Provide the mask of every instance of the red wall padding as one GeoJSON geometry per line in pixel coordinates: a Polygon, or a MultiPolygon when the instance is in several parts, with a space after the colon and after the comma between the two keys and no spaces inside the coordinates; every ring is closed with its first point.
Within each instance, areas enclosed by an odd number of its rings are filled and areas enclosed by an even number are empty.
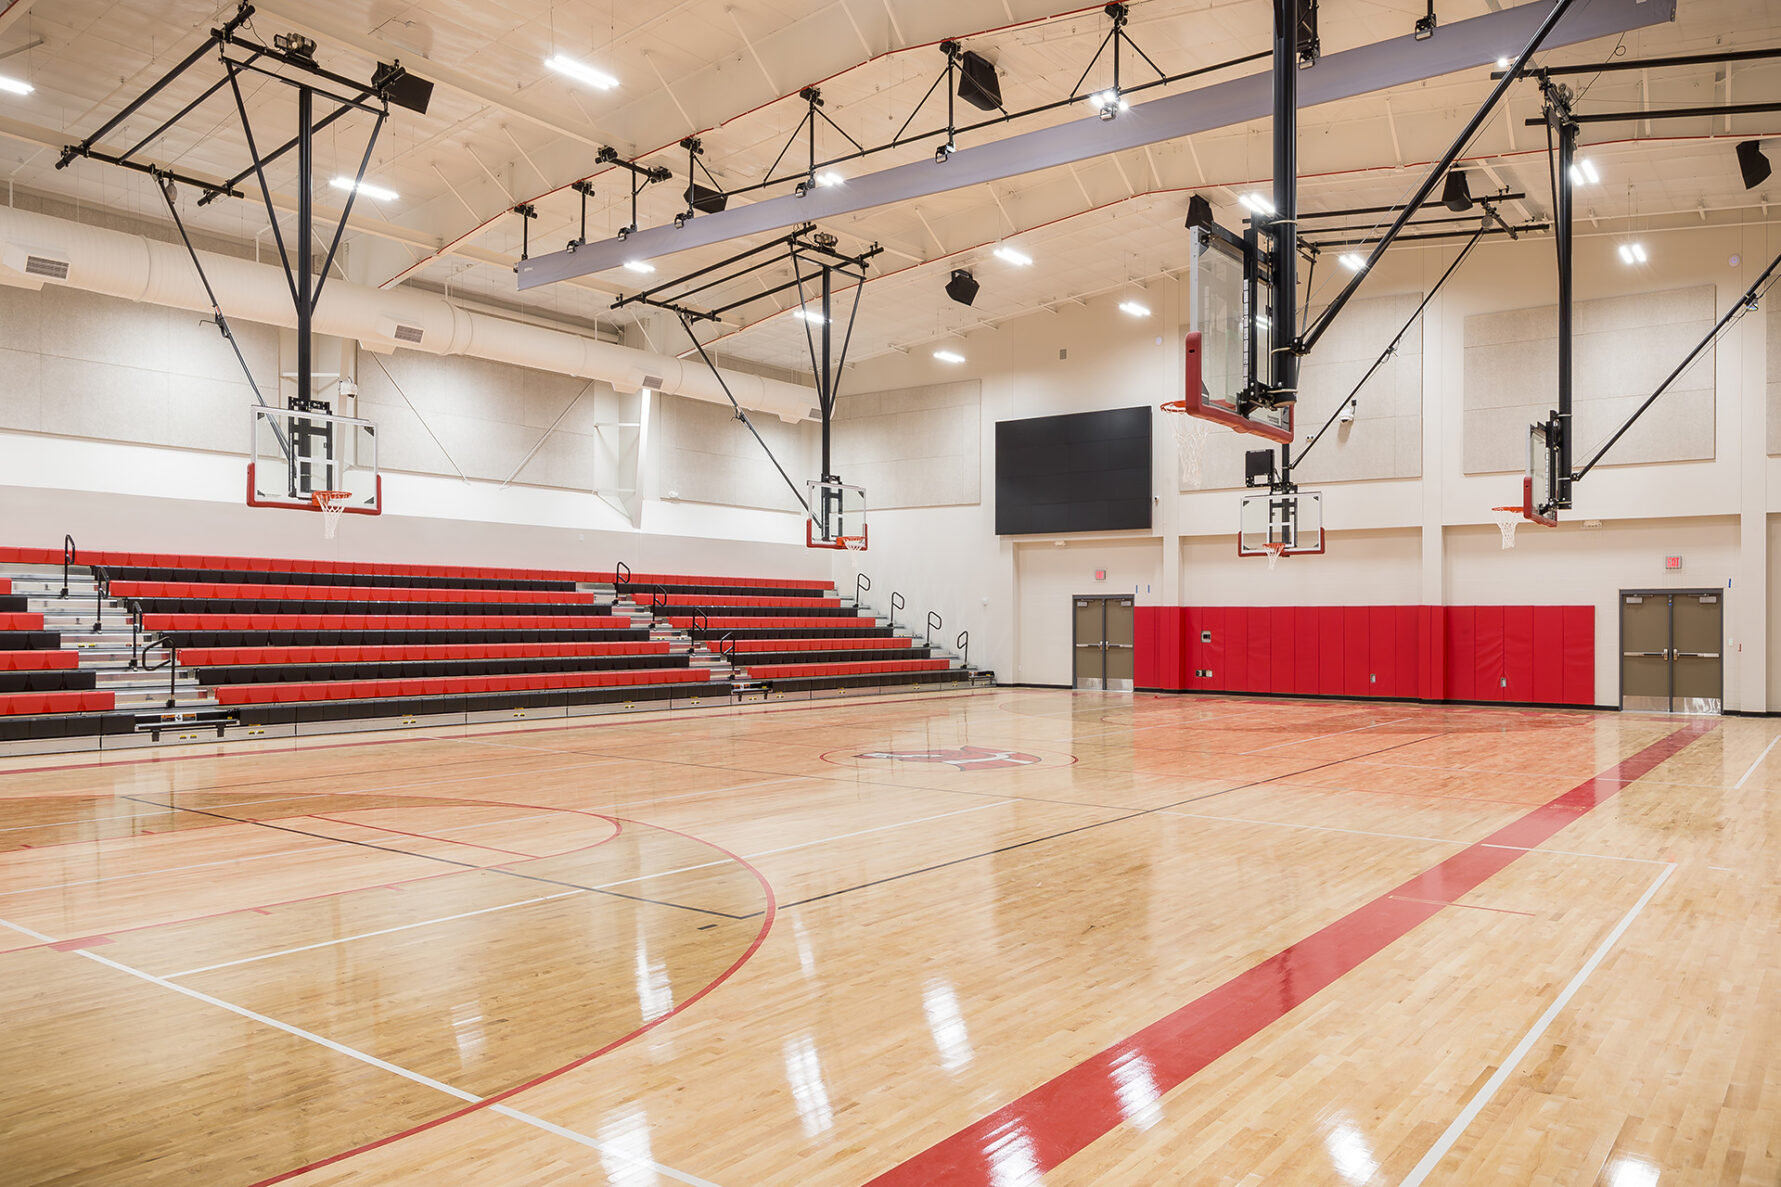
{"type": "Polygon", "coordinates": [[[1137,607],[1136,684],[1142,688],[1384,698],[1578,705],[1594,704],[1595,611],[1593,606],[1468,606],[1228,607],[1137,607]]]}

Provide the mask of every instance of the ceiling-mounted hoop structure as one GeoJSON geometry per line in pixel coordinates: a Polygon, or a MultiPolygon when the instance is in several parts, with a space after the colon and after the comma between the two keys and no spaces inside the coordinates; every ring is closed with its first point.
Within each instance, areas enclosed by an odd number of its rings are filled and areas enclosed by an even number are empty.
{"type": "Polygon", "coordinates": [[[1287,555],[1322,555],[1326,549],[1320,490],[1270,490],[1264,493],[1243,495],[1239,510],[1238,555],[1246,557],[1268,557],[1273,564],[1287,555]]]}

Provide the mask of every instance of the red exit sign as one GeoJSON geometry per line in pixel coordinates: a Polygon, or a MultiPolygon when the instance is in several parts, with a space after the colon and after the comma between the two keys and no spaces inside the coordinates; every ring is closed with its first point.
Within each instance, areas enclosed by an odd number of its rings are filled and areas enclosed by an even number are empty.
{"type": "Polygon", "coordinates": [[[1683,570],[1683,557],[1679,555],[1672,555],[1664,557],[1664,566],[1666,571],[1675,572],[1683,570]]]}

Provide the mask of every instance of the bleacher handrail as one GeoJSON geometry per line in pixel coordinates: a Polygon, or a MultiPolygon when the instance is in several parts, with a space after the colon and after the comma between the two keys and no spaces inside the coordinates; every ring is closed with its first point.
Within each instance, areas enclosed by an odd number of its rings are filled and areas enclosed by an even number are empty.
{"type": "Polygon", "coordinates": [[[169,672],[168,697],[166,703],[167,708],[173,708],[177,702],[177,683],[178,661],[177,648],[171,635],[162,633],[145,645],[142,650],[143,662],[143,671],[154,671],[166,666],[169,672]],[[168,655],[163,662],[151,664],[147,660],[149,653],[157,649],[164,649],[168,655]]]}
{"type": "Polygon", "coordinates": [[[863,593],[871,590],[872,586],[871,578],[863,573],[856,575],[856,606],[864,606],[863,593]]]}
{"type": "Polygon", "coordinates": [[[63,583],[59,597],[66,598],[69,592],[69,576],[70,568],[78,560],[78,551],[74,540],[71,534],[65,534],[63,554],[63,583]]]}
{"type": "Polygon", "coordinates": [[[891,628],[896,628],[895,615],[897,611],[906,607],[906,601],[900,592],[892,591],[889,602],[890,610],[887,625],[891,628]]]}
{"type": "Polygon", "coordinates": [[[108,569],[101,565],[94,565],[91,570],[95,586],[95,614],[93,628],[95,634],[101,631],[103,626],[103,601],[110,595],[110,578],[108,569]]]}
{"type": "Polygon", "coordinates": [[[615,579],[615,585],[630,584],[632,577],[632,570],[629,565],[622,561],[615,563],[614,575],[615,579]]]}
{"type": "Polygon", "coordinates": [[[943,619],[937,612],[930,610],[927,614],[925,639],[928,645],[932,646],[934,632],[943,628],[943,619]]]}
{"type": "Polygon", "coordinates": [[[960,649],[962,658],[961,663],[964,668],[968,668],[969,632],[965,630],[960,632],[955,641],[955,647],[960,649]]]}

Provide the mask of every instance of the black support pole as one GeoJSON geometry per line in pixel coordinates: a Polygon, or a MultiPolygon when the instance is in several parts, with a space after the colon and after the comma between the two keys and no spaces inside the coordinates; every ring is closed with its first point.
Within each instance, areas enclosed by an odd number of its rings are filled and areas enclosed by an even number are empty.
{"type": "Polygon", "coordinates": [[[1294,347],[1297,336],[1297,101],[1299,10],[1300,0],[1275,0],[1273,150],[1273,201],[1277,212],[1271,224],[1273,291],[1270,332],[1270,386],[1276,394],[1276,403],[1296,401],[1298,362],[1294,347]]]}
{"type": "Polygon", "coordinates": [[[1555,232],[1557,245],[1558,286],[1558,351],[1557,404],[1558,435],[1555,497],[1559,508],[1569,509],[1572,505],[1574,323],[1573,210],[1574,205],[1572,172],[1579,128],[1571,117],[1568,102],[1558,93],[1557,101],[1549,107],[1549,115],[1555,122],[1559,148],[1556,188],[1555,232]]]}
{"type": "Polygon", "coordinates": [[[821,312],[821,373],[818,379],[818,392],[822,416],[821,427],[821,472],[823,482],[835,482],[839,480],[833,473],[831,454],[831,435],[834,394],[834,384],[832,376],[832,265],[825,262],[822,267],[821,312]]]}
{"type": "Polygon", "coordinates": [[[313,359],[311,338],[314,310],[312,261],[313,257],[313,201],[314,197],[313,152],[313,91],[307,86],[299,88],[298,99],[298,211],[297,248],[291,261],[297,271],[297,380],[298,398],[307,401],[313,397],[313,359]]]}

